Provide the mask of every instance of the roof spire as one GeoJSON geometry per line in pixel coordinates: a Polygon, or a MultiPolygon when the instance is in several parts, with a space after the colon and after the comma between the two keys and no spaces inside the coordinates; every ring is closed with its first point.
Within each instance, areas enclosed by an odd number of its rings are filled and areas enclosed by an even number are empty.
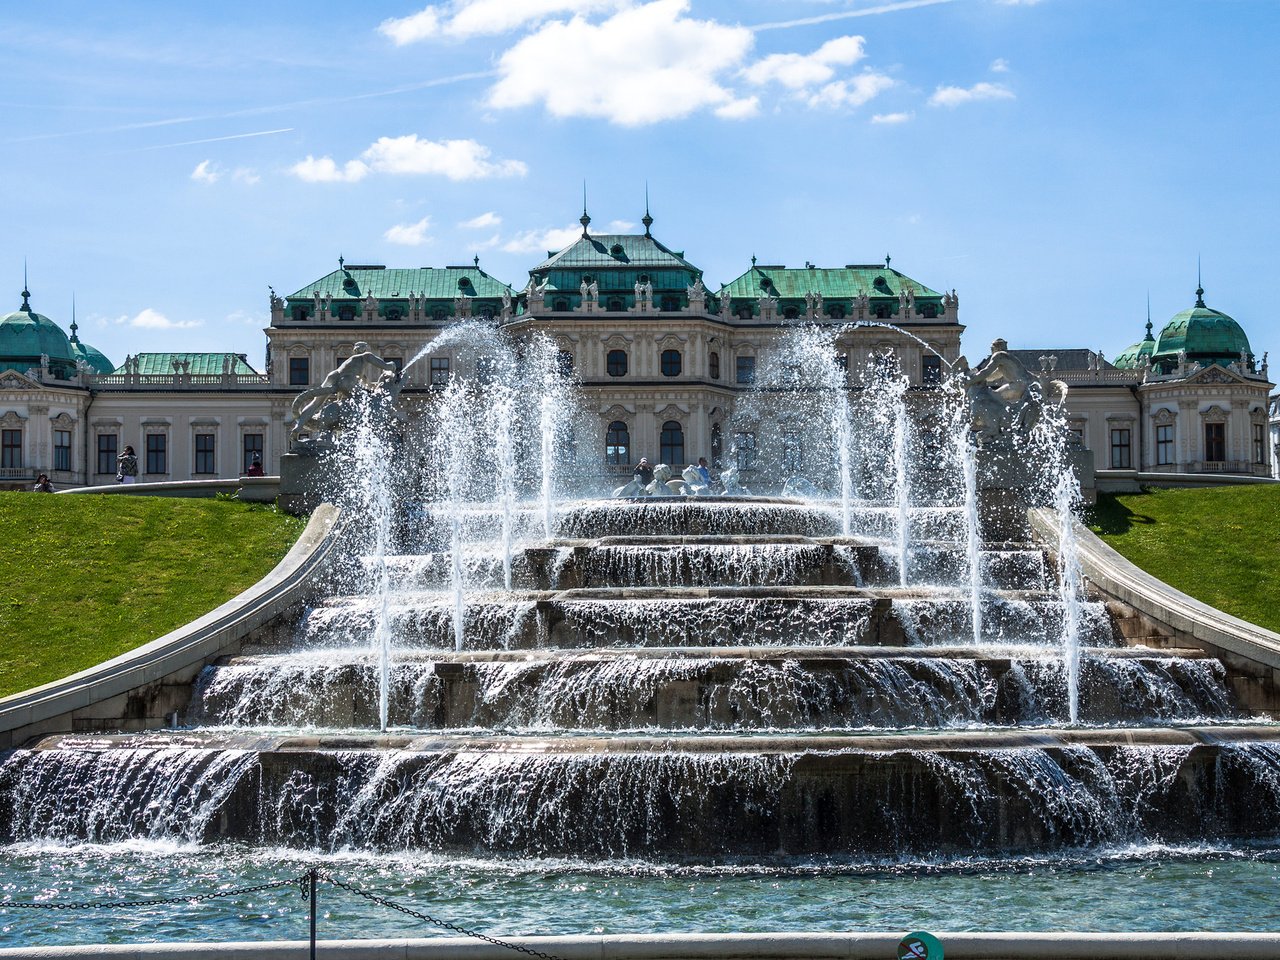
{"type": "Polygon", "coordinates": [[[345,262],[344,258],[341,254],[338,259],[339,266],[340,270],[344,270],[345,268],[344,266],[345,262]]]}
{"type": "Polygon", "coordinates": [[[473,257],[473,264],[478,271],[479,267],[479,257],[477,252],[473,257]]]}
{"type": "Polygon", "coordinates": [[[648,184],[646,180],[645,189],[645,213],[642,222],[644,224],[646,237],[651,237],[650,229],[653,222],[654,222],[649,209],[649,193],[648,184]]]}
{"type": "Polygon", "coordinates": [[[1204,290],[1202,285],[1200,256],[1198,253],[1197,260],[1197,288],[1196,292],[1197,296],[1196,307],[1204,308],[1205,304],[1203,298],[1204,290]]]}
{"type": "Polygon", "coordinates": [[[77,332],[78,327],[76,320],[76,312],[75,295],[73,290],[72,299],[72,317],[70,325],[71,335],[69,339],[71,343],[79,343],[77,332]]]}
{"type": "Polygon", "coordinates": [[[1150,294],[1148,289],[1147,296],[1147,310],[1146,335],[1144,339],[1149,340],[1153,340],[1152,332],[1153,326],[1151,319],[1150,300],[1150,294]]]}
{"type": "Polygon", "coordinates": [[[754,269],[757,263],[757,258],[754,253],[751,257],[752,266],[754,269]]]}
{"type": "Polygon", "coordinates": [[[583,229],[582,237],[588,238],[588,227],[591,221],[590,217],[587,210],[587,186],[584,178],[583,189],[583,212],[582,216],[579,220],[583,229]]]}
{"type": "Polygon", "coordinates": [[[886,252],[885,259],[885,268],[888,269],[890,265],[891,261],[890,255],[886,252]]]}
{"type": "Polygon", "coordinates": [[[30,313],[31,309],[29,303],[29,299],[30,293],[28,288],[27,267],[27,261],[24,256],[24,279],[23,288],[21,293],[23,300],[20,310],[30,313]]]}

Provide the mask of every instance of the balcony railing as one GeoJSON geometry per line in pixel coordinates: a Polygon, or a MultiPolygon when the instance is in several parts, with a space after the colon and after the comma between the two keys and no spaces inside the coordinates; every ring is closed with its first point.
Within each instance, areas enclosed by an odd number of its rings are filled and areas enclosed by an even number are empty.
{"type": "Polygon", "coordinates": [[[268,377],[255,374],[114,374],[88,375],[83,379],[90,388],[100,390],[146,390],[165,391],[184,390],[199,391],[222,390],[259,390],[271,386],[268,377]]]}

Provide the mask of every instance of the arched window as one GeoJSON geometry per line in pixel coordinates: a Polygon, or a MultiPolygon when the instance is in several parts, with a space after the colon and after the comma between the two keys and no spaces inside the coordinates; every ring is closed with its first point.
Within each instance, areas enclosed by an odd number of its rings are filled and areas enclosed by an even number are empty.
{"type": "Polygon", "coordinates": [[[399,321],[402,317],[402,309],[398,306],[391,306],[386,309],[385,314],[385,318],[390,321],[399,321]]]}
{"type": "Polygon", "coordinates": [[[621,298],[613,297],[607,301],[607,310],[611,312],[622,312],[624,309],[624,303],[621,298]]]}
{"type": "Polygon", "coordinates": [[[712,351],[709,355],[709,374],[712,379],[718,380],[720,377],[720,360],[718,352],[712,351]]]}
{"type": "Polygon", "coordinates": [[[567,298],[560,297],[562,298],[557,298],[553,301],[552,310],[558,312],[567,312],[569,309],[569,302],[567,298]]]}
{"type": "Polygon", "coordinates": [[[448,315],[448,311],[446,307],[442,305],[439,305],[432,308],[431,313],[434,320],[438,322],[442,322],[445,321],[448,315]]]}
{"type": "Polygon", "coordinates": [[[667,421],[663,425],[660,437],[660,462],[673,466],[685,463],[683,430],[681,424],[675,421],[667,421]]]}
{"type": "Polygon", "coordinates": [[[793,306],[789,306],[784,309],[783,314],[785,319],[794,319],[798,318],[798,309],[793,306]]]}
{"type": "Polygon", "coordinates": [[[931,303],[927,303],[921,306],[922,316],[927,319],[936,319],[938,315],[938,305],[931,303]]]}
{"type": "Polygon", "coordinates": [[[293,313],[293,320],[296,322],[302,322],[308,320],[308,313],[306,307],[299,306],[294,308],[293,313]]]}
{"type": "Polygon", "coordinates": [[[613,465],[628,465],[631,461],[630,452],[629,433],[627,425],[621,421],[613,421],[608,426],[606,436],[606,463],[613,465]]]}
{"type": "Polygon", "coordinates": [[[829,307],[828,312],[829,318],[839,320],[844,319],[846,315],[846,310],[844,306],[840,304],[834,304],[829,307]]]}
{"type": "Polygon", "coordinates": [[[746,321],[751,321],[753,314],[752,309],[748,304],[739,308],[738,315],[739,319],[746,321]]]}
{"type": "Polygon", "coordinates": [[[677,376],[681,373],[682,367],[682,357],[680,351],[671,349],[669,350],[664,350],[661,355],[661,369],[664,376],[672,377],[677,376]]]}
{"type": "Polygon", "coordinates": [[[355,318],[355,310],[354,306],[348,305],[344,305],[339,307],[339,320],[344,321],[353,321],[355,318]]]}
{"type": "Polygon", "coordinates": [[[880,304],[875,306],[873,311],[875,318],[883,320],[889,319],[891,315],[891,308],[886,304],[880,304]]]}
{"type": "Polygon", "coordinates": [[[626,375],[628,368],[628,356],[625,350],[618,349],[608,351],[606,361],[607,372],[609,376],[620,377],[626,375]]]}
{"type": "Polygon", "coordinates": [[[677,312],[680,308],[678,297],[668,295],[663,295],[660,300],[660,309],[665,312],[677,312]]]}

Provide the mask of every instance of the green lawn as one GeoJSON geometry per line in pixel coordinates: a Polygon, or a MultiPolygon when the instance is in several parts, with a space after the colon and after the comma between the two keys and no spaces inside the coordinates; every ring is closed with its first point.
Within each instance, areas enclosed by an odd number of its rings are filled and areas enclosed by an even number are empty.
{"type": "Polygon", "coordinates": [[[1131,495],[1101,495],[1089,521],[1091,529],[1131,562],[1189,595],[1226,612],[1272,630],[1280,631],[1280,485],[1255,485],[1154,491],[1131,495]]]}
{"type": "Polygon", "coordinates": [[[276,512],[271,506],[243,504],[232,500],[206,500],[114,495],[52,495],[0,492],[0,697],[71,674],[143,644],[215,608],[265,575],[285,554],[302,531],[305,521],[276,512]]]}

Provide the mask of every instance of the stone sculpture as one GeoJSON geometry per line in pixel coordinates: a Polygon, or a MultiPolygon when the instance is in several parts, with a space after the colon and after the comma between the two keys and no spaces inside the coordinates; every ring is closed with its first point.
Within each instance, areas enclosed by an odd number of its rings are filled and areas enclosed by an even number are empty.
{"type": "Polygon", "coordinates": [[[681,473],[684,483],[683,493],[687,496],[708,496],[712,493],[710,486],[703,481],[702,476],[696,465],[690,464],[681,473]]]}
{"type": "Polygon", "coordinates": [[[366,342],[356,342],[353,354],[328,374],[319,385],[298,395],[293,402],[290,413],[290,437],[297,452],[315,452],[332,446],[333,436],[350,424],[355,416],[354,402],[359,395],[366,394],[377,410],[398,420],[407,419],[398,402],[401,379],[396,363],[377,357],[366,342]],[[305,442],[299,436],[307,430],[318,435],[305,442]],[[381,371],[374,379],[370,379],[370,371],[381,371]]]}
{"type": "Polygon", "coordinates": [[[750,490],[738,482],[739,471],[736,464],[721,472],[721,481],[724,488],[724,496],[731,497],[744,497],[751,496],[750,490]]]}
{"type": "Polygon", "coordinates": [[[970,401],[971,429],[979,446],[1011,445],[1015,437],[1027,435],[1041,418],[1044,403],[1059,403],[1065,398],[1067,387],[1060,381],[1050,379],[1046,371],[1038,377],[1032,376],[1020,362],[1005,349],[1003,340],[992,344],[992,354],[969,374],[964,384],[970,401]]]}

